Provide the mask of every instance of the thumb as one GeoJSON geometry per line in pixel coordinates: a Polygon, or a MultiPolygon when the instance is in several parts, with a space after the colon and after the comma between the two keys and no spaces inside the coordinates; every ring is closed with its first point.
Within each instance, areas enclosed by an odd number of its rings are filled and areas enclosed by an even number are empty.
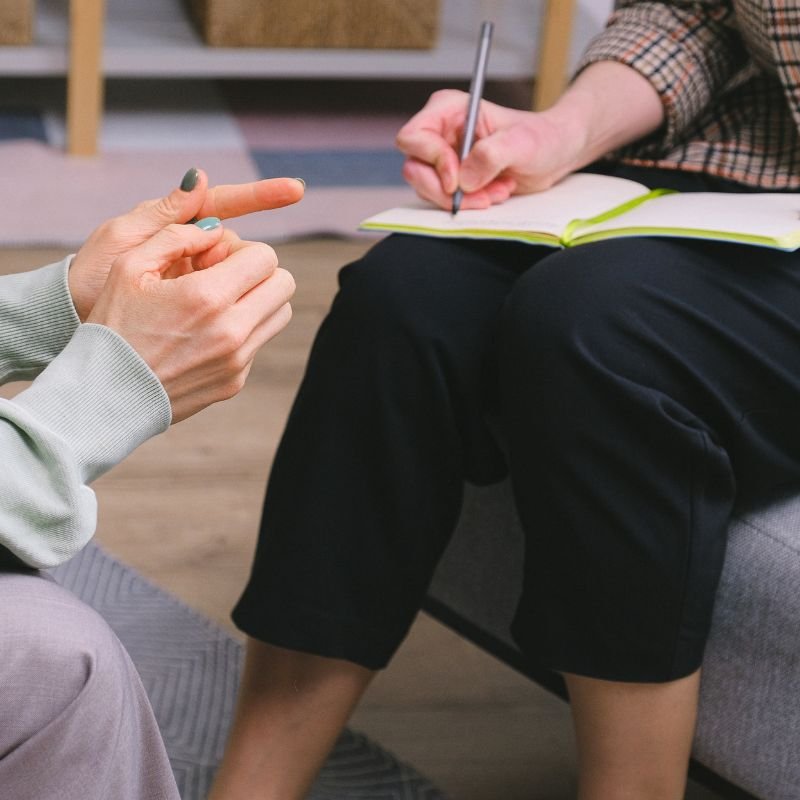
{"type": "Polygon", "coordinates": [[[501,130],[479,140],[473,147],[466,159],[462,162],[459,174],[459,186],[466,193],[475,192],[485,187],[513,163],[515,156],[515,138],[511,130],[501,130]]]}
{"type": "Polygon", "coordinates": [[[130,214],[139,218],[137,222],[141,232],[150,236],[167,225],[185,223],[193,220],[203,205],[208,184],[208,178],[204,171],[197,168],[191,168],[185,174],[180,184],[167,195],[155,200],[146,201],[135,208],[130,214]]]}

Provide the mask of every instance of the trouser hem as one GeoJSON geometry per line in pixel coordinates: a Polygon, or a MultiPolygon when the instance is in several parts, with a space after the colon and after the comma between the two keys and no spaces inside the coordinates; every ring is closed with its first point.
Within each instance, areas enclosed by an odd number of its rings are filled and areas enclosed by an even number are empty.
{"type": "MultiPolygon", "coordinates": [[[[307,609],[299,610],[295,609],[285,614],[268,613],[239,604],[232,613],[232,619],[237,628],[250,637],[274,646],[333,659],[345,660],[374,671],[386,668],[408,631],[408,625],[401,624],[379,630],[361,622],[307,609]]],[[[280,603],[264,603],[274,609],[292,607],[284,601],[280,603]]]]}

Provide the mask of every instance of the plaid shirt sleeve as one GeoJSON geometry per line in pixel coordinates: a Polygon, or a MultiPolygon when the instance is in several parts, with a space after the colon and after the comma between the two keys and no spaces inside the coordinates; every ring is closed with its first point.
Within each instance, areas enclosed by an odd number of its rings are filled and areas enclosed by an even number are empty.
{"type": "Polygon", "coordinates": [[[676,0],[672,2],[652,2],[648,0],[618,0],[606,29],[590,43],[578,66],[578,72],[593,62],[612,60],[628,65],[649,80],[660,96],[665,110],[665,124],[658,137],[662,147],[668,148],[677,143],[708,109],[717,95],[748,64],[748,56],[735,24],[731,0],[676,0]]]}

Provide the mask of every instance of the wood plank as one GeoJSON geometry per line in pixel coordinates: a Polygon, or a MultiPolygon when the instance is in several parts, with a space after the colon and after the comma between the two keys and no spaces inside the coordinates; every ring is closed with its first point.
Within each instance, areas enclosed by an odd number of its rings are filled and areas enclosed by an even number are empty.
{"type": "Polygon", "coordinates": [[[544,20],[539,39],[539,54],[534,91],[533,106],[534,110],[541,111],[553,105],[565,88],[566,84],[575,9],[575,0],[545,0],[544,20]]]}
{"type": "Polygon", "coordinates": [[[96,154],[103,104],[102,49],[105,8],[105,0],[70,0],[70,47],[67,89],[67,148],[70,155],[89,156],[96,154]]]}

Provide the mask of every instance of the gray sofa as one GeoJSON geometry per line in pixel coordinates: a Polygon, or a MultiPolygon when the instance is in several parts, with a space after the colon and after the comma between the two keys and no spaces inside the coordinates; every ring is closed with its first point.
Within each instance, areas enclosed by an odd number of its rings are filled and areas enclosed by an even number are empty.
{"type": "MultiPolygon", "coordinates": [[[[703,671],[700,714],[691,767],[692,777],[729,798],[759,798],[763,800],[798,800],[800,796],[800,498],[792,498],[762,510],[740,514],[731,526],[728,550],[703,671]]],[[[430,614],[552,691],[564,696],[563,683],[558,675],[528,665],[514,645],[508,631],[521,582],[522,536],[508,482],[485,488],[468,486],[460,524],[435,576],[425,606],[430,614]]]]}

